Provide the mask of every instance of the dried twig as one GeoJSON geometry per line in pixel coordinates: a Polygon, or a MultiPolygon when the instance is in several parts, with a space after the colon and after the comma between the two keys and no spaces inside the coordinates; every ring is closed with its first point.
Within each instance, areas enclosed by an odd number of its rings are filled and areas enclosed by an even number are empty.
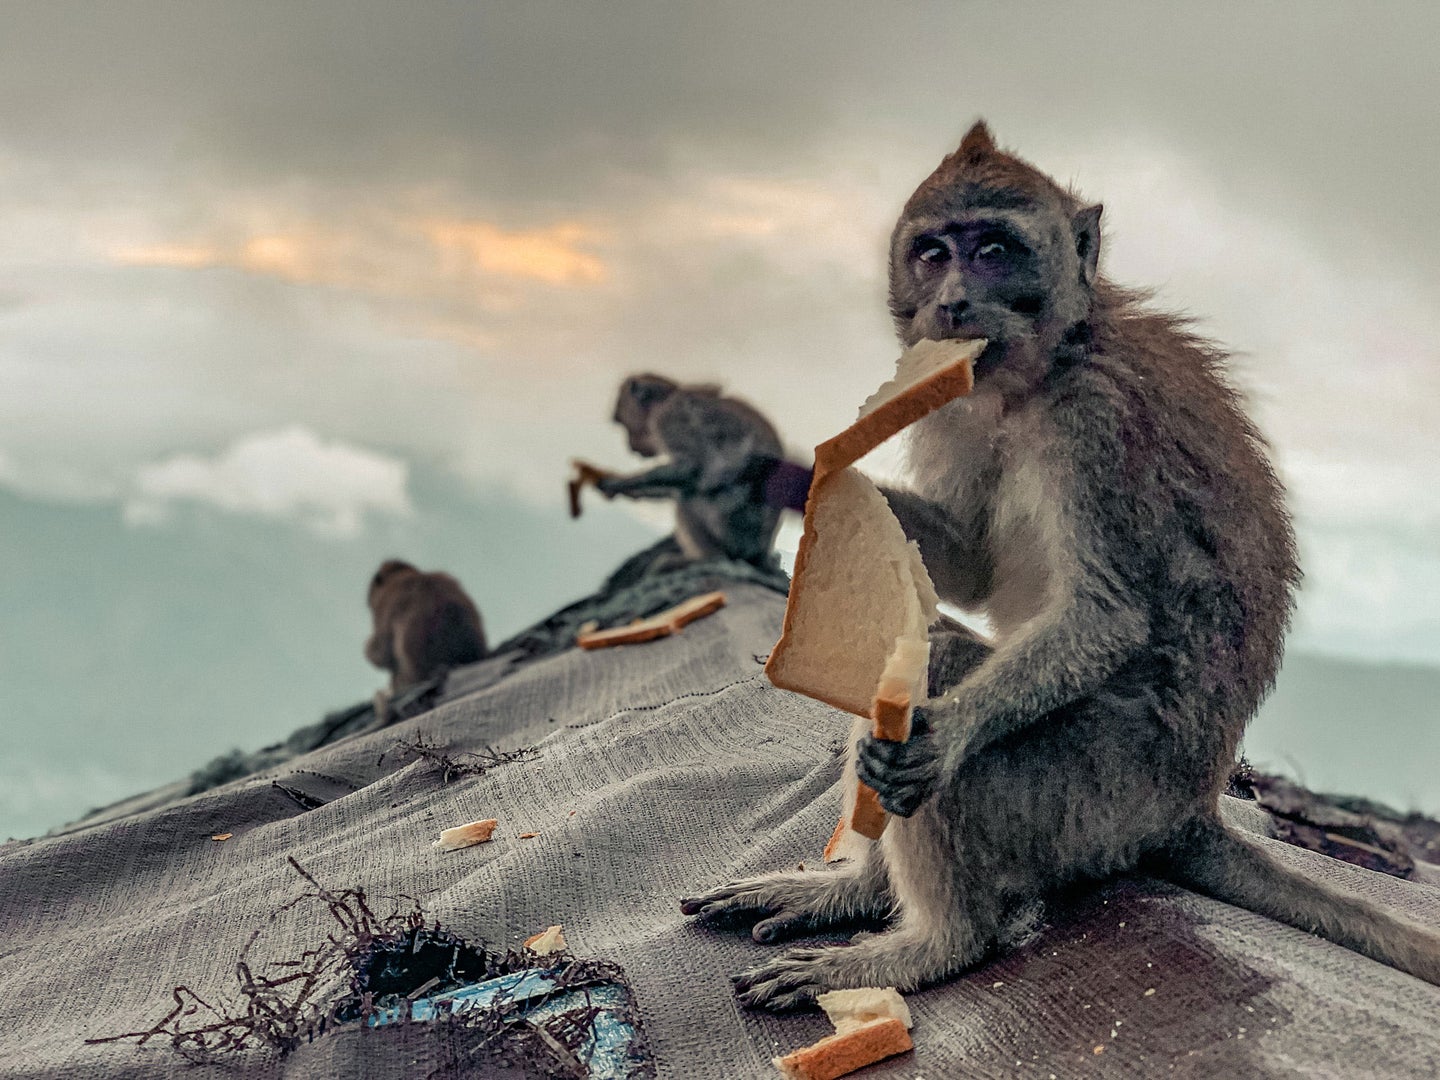
{"type": "MultiPolygon", "coordinates": [[[[321,902],[335,925],[321,945],[260,969],[250,956],[265,927],[253,931],[235,960],[239,1000],[213,1005],[183,984],[171,989],[174,1007],[148,1029],[86,1040],[91,1043],[164,1039],[191,1063],[213,1062],[215,1054],[267,1048],[283,1056],[335,1024],[368,1021],[383,1010],[396,1009],[401,1020],[409,1020],[415,1000],[537,967],[535,957],[519,949],[496,953],[468,944],[437,925],[427,927],[420,905],[411,897],[392,897],[393,910],[378,917],[362,887],[330,890],[291,857],[288,864],[311,887],[272,912],[266,925],[306,901],[321,902]]],[[[576,1076],[575,1068],[593,1046],[595,1017],[602,1011],[616,1012],[639,1033],[639,1018],[632,1007],[594,1006],[586,992],[586,1005],[536,1023],[526,1015],[557,994],[603,982],[629,989],[618,965],[558,955],[544,973],[552,988],[517,1002],[513,989],[499,993],[483,1007],[441,1017],[433,1023],[465,1037],[458,1042],[442,1037],[447,1059],[432,1077],[467,1075],[478,1064],[517,1062],[537,1076],[576,1076]]],[[[637,1042],[628,1077],[653,1077],[655,1063],[637,1042]]]]}
{"type": "Polygon", "coordinates": [[[539,754],[535,747],[523,747],[510,751],[501,751],[488,747],[479,752],[459,752],[452,754],[449,747],[428,741],[420,734],[414,740],[399,740],[379,758],[377,766],[393,753],[419,758],[428,762],[442,771],[442,783],[447,784],[459,776],[481,776],[496,766],[533,758],[539,754]]]}

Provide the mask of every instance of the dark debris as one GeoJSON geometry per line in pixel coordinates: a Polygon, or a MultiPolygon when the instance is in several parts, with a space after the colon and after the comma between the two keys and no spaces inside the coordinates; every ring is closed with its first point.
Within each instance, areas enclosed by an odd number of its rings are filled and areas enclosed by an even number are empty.
{"type": "Polygon", "coordinates": [[[464,776],[479,777],[497,766],[535,758],[539,752],[536,747],[522,747],[507,752],[488,747],[479,752],[451,752],[449,747],[427,741],[423,734],[411,739],[398,741],[378,759],[377,766],[392,754],[424,760],[442,772],[442,783],[447,784],[457,777],[464,776]]]}

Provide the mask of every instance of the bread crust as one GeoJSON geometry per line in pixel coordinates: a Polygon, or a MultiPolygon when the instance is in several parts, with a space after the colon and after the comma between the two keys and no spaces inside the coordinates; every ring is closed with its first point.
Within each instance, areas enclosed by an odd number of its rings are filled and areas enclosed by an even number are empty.
{"type": "Polygon", "coordinates": [[[913,1049],[913,1042],[903,1022],[895,1017],[885,1017],[868,1022],[844,1034],[832,1035],[782,1057],[772,1059],[785,1080],[833,1080],[888,1057],[913,1049]]]}
{"type": "Polygon", "coordinates": [[[690,623],[717,611],[725,605],[727,596],[722,592],[716,591],[692,598],[646,619],[624,626],[581,633],[576,637],[576,644],[587,650],[626,644],[640,643],[671,635],[690,623]]]}
{"type": "MultiPolygon", "coordinates": [[[[847,429],[817,446],[815,454],[815,479],[849,466],[895,434],[958,397],[969,395],[973,389],[973,357],[956,360],[863,415],[847,429]]],[[[977,346],[971,351],[977,356],[986,343],[982,340],[966,344],[977,346]]]]}

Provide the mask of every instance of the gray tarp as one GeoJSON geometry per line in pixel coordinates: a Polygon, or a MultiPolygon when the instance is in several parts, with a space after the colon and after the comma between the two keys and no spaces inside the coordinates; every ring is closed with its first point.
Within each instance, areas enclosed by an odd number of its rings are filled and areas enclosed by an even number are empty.
{"type": "MultiPolygon", "coordinates": [[[[459,935],[508,947],[558,921],[576,955],[617,962],[628,975],[662,1077],[752,1077],[770,1074],[769,1057],[829,1033],[823,1017],[753,1014],[735,1006],[726,976],[771,954],[742,933],[703,928],[680,916],[676,899],[738,875],[816,861],[838,813],[839,748],[848,722],[832,710],[768,686],[757,660],[777,638],[784,600],[757,586],[735,585],[728,608],[666,641],[593,653],[572,651],[515,667],[503,656],[455,673],[441,707],[409,721],[325,747],[274,770],[153,810],[57,837],[0,847],[0,1068],[6,1075],[83,1077],[407,1075],[395,1048],[424,1061],[424,1028],[331,1032],[279,1062],[261,1055],[193,1070],[163,1043],[86,1045],[83,1039],[146,1028],[171,1007],[171,989],[182,982],[211,1001],[233,995],[235,958],[254,929],[266,927],[251,959],[285,959],[316,946],[331,928],[305,905],[266,922],[303,885],[285,860],[291,855],[326,885],[417,897],[428,915],[459,935]],[[417,734],[458,751],[537,746],[537,756],[444,784],[433,766],[386,751],[417,734]],[[449,854],[429,846],[439,829],[492,815],[502,822],[494,842],[449,854]]],[[[1432,1077],[1440,1073],[1440,989],[1260,917],[1158,883],[1120,883],[1059,914],[1034,943],[948,985],[910,996],[916,1051],[863,1075],[882,1077],[1326,1076],[1432,1077]]],[[[1267,840],[1284,860],[1440,925],[1440,889],[1369,872],[1267,840]]]]}

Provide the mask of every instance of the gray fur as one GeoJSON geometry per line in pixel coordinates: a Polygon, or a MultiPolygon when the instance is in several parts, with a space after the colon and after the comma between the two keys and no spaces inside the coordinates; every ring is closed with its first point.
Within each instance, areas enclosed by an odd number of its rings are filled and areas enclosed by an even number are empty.
{"type": "MultiPolygon", "coordinates": [[[[788,1008],[831,988],[888,984],[906,991],[955,974],[1011,941],[1035,903],[1068,886],[1140,867],[1314,933],[1440,985],[1440,935],[1291,872],[1223,825],[1218,804],[1243,731],[1277,674],[1299,576],[1290,521],[1264,445],[1223,373],[1224,354],[1098,273],[1100,214],[1021,161],[998,151],[980,126],[910,199],[892,238],[891,305],[901,339],[986,337],[992,342],[976,365],[976,392],[913,426],[908,446],[912,489],[886,493],[907,534],[918,542],[942,599],[987,614],[996,630],[995,645],[950,639],[943,650],[954,670],[932,679],[933,699],[906,744],[861,739],[853,752],[857,771],[895,815],[879,846],[896,911],[892,928],[851,948],[795,950],[738,978],[745,1004],[788,1008]]],[[[812,911],[822,904],[800,880],[777,892],[762,879],[735,890],[782,923],[798,895],[812,911]]],[[[701,897],[685,909],[709,915],[711,898],[701,897]]]]}
{"type": "Polygon", "coordinates": [[[709,386],[683,386],[661,376],[635,375],[623,382],[613,418],[626,428],[632,450],[648,457],[663,456],[666,460],[650,469],[627,477],[607,476],[595,485],[607,497],[675,499],[677,507],[675,536],[681,561],[722,557],[768,567],[782,511],[765,503],[763,487],[767,469],[783,457],[777,431],[756,409],[709,386]]]}

